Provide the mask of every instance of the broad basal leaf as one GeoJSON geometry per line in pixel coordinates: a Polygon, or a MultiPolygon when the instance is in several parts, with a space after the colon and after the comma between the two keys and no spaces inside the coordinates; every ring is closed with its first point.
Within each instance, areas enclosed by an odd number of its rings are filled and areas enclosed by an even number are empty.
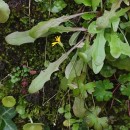
{"type": "Polygon", "coordinates": [[[81,15],[84,13],[79,13],[81,14],[77,14],[68,16],[63,16],[58,18],[52,19],[51,19],[48,21],[41,22],[39,23],[35,26],[29,31],[30,36],[36,39],[37,38],[41,37],[48,32],[50,28],[53,28],[59,26],[59,24],[64,23],[62,22],[68,21],[68,20],[81,15]]]}
{"type": "Polygon", "coordinates": [[[94,90],[94,95],[98,101],[108,101],[111,97],[112,99],[112,92],[110,91],[109,90],[113,88],[113,84],[112,83],[111,84],[109,80],[106,80],[102,81],[97,81],[96,83],[95,92],[94,90]]]}
{"type": "Polygon", "coordinates": [[[74,47],[71,49],[66,53],[61,56],[58,60],[54,62],[49,64],[48,68],[45,70],[40,72],[40,73],[31,83],[29,87],[29,93],[34,93],[40,90],[49,79],[50,81],[50,76],[51,76],[53,72],[57,71],[59,66],[68,56],[76,47],[77,46],[74,47]]]}
{"type": "Polygon", "coordinates": [[[105,45],[106,41],[104,37],[104,33],[103,32],[98,34],[97,35],[96,39],[95,39],[93,44],[92,47],[92,64],[93,70],[95,74],[99,73],[99,72],[101,69],[103,65],[105,57],[105,45]]]}
{"type": "Polygon", "coordinates": [[[67,54],[63,54],[58,60],[54,62],[49,64],[48,68],[45,70],[40,72],[40,74],[32,81],[30,86],[29,87],[29,93],[34,93],[40,90],[49,79],[50,81],[50,77],[53,72],[57,71],[60,64],[67,58],[67,54]]]}
{"type": "Polygon", "coordinates": [[[10,10],[8,4],[6,3],[2,0],[0,0],[0,23],[5,23],[8,19],[10,14],[10,10]]]}
{"type": "MultiPolygon", "coordinates": [[[[26,31],[22,32],[16,32],[12,33],[7,36],[6,37],[5,39],[8,44],[15,45],[20,45],[26,43],[33,43],[36,39],[37,38],[33,38],[29,35],[29,31],[26,31]]],[[[86,29],[82,28],[65,27],[63,26],[59,26],[51,28],[50,27],[49,31],[48,31],[41,36],[44,37],[45,37],[51,34],[58,33],[68,32],[73,31],[86,31],[86,29]]]]}
{"type": "Polygon", "coordinates": [[[85,110],[84,103],[84,99],[80,97],[75,97],[74,103],[73,106],[73,111],[75,116],[81,118],[85,116],[86,108],[85,110]]]}
{"type": "Polygon", "coordinates": [[[6,37],[5,39],[8,44],[16,45],[20,45],[26,43],[30,43],[34,42],[37,38],[44,37],[49,36],[47,35],[53,34],[57,32],[64,33],[62,32],[77,31],[86,31],[86,29],[84,28],[76,28],[78,27],[74,28],[70,27],[58,26],[63,22],[65,22],[70,19],[81,15],[85,13],[79,13],[81,14],[77,14],[68,16],[63,16],[58,18],[52,19],[51,19],[48,21],[44,21],[37,24],[36,26],[32,27],[32,29],[22,32],[16,32],[12,33],[7,36],[6,37]]]}
{"type": "Polygon", "coordinates": [[[8,44],[15,45],[20,45],[26,43],[31,43],[35,41],[35,39],[29,36],[29,31],[24,31],[26,32],[16,32],[12,33],[5,37],[5,39],[8,44]]]}

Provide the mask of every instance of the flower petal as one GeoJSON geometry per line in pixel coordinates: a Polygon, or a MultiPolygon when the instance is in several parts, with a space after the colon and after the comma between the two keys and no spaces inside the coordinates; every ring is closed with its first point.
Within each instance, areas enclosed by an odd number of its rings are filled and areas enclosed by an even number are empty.
{"type": "Polygon", "coordinates": [[[53,41],[52,46],[56,46],[54,45],[58,44],[58,42],[54,42],[53,41]]]}

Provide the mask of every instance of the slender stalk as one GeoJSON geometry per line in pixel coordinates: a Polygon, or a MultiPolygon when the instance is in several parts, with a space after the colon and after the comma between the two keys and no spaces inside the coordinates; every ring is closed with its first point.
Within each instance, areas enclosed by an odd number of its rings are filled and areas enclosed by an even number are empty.
{"type": "Polygon", "coordinates": [[[95,109],[95,103],[94,98],[92,93],[92,99],[94,107],[95,109]]]}
{"type": "Polygon", "coordinates": [[[32,124],[33,122],[33,121],[31,117],[29,115],[29,119],[32,124]]]}
{"type": "Polygon", "coordinates": [[[55,94],[49,99],[45,102],[44,103],[42,106],[45,106],[45,104],[55,97],[57,94],[58,93],[55,94]]]}
{"type": "Polygon", "coordinates": [[[119,29],[123,36],[126,43],[129,45],[129,44],[124,33],[119,26],[119,29]]]}
{"type": "Polygon", "coordinates": [[[31,19],[31,0],[29,0],[29,25],[30,27],[31,19]]]}

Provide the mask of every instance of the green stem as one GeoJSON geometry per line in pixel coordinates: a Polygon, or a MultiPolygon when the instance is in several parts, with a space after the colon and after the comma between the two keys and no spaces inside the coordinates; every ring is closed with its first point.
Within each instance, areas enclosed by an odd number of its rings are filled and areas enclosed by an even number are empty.
{"type": "Polygon", "coordinates": [[[93,97],[93,93],[92,95],[92,99],[94,107],[95,109],[95,102],[93,97]]]}
{"type": "Polygon", "coordinates": [[[28,117],[31,123],[33,123],[33,121],[31,117],[30,116],[28,117]]]}

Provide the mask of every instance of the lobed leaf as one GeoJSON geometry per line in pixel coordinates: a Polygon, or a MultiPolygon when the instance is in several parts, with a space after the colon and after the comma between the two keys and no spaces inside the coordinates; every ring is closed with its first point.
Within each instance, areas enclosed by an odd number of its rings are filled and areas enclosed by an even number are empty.
{"type": "Polygon", "coordinates": [[[42,37],[48,32],[50,28],[53,28],[58,26],[62,23],[68,21],[68,20],[81,15],[85,13],[79,13],[81,14],[77,14],[68,16],[63,16],[58,18],[52,19],[51,19],[48,21],[41,22],[39,23],[35,26],[29,31],[30,36],[36,39],[37,38],[42,37]]]}
{"type": "Polygon", "coordinates": [[[76,28],[69,27],[59,26],[59,24],[63,23],[61,22],[65,22],[70,19],[81,15],[85,13],[81,13],[77,14],[68,16],[63,16],[58,18],[52,19],[51,19],[48,21],[44,21],[39,23],[35,26],[33,27],[29,30],[22,32],[15,32],[10,34],[5,37],[5,39],[8,44],[15,45],[20,45],[26,43],[30,43],[34,42],[37,38],[44,37],[49,36],[47,35],[53,34],[57,32],[61,33],[65,32],[74,31],[86,31],[86,29],[84,28],[80,28],[74,27],[76,28]]]}
{"type": "Polygon", "coordinates": [[[50,81],[50,77],[53,72],[57,71],[59,66],[67,57],[66,53],[65,55],[64,53],[58,60],[54,62],[49,64],[48,68],[45,70],[40,72],[40,73],[31,83],[29,87],[29,93],[34,93],[40,90],[49,79],[50,81]]]}
{"type": "Polygon", "coordinates": [[[54,62],[49,64],[48,68],[45,70],[40,72],[40,73],[31,83],[29,87],[29,93],[34,93],[40,90],[49,79],[50,81],[50,76],[51,76],[53,72],[57,71],[59,66],[68,56],[77,46],[74,46],[74,47],[70,49],[67,53],[63,54],[58,60],[54,62]]]}
{"type": "Polygon", "coordinates": [[[122,84],[129,82],[130,82],[130,73],[128,74],[123,74],[119,76],[118,81],[122,84]]]}
{"type": "Polygon", "coordinates": [[[130,99],[130,85],[121,85],[120,92],[121,90],[122,95],[128,96],[130,99]]]}
{"type": "Polygon", "coordinates": [[[97,81],[96,83],[95,92],[94,90],[94,95],[98,101],[108,101],[111,97],[112,99],[112,92],[108,91],[109,90],[113,88],[113,84],[112,83],[111,84],[109,80],[106,80],[102,81],[97,81]]]}
{"type": "Polygon", "coordinates": [[[108,120],[107,117],[100,117],[102,118],[98,117],[98,116],[101,111],[101,110],[97,105],[96,107],[92,107],[90,110],[89,112],[88,110],[85,120],[86,122],[89,127],[94,127],[95,130],[105,130],[103,129],[107,128],[108,124],[108,120]]]}

